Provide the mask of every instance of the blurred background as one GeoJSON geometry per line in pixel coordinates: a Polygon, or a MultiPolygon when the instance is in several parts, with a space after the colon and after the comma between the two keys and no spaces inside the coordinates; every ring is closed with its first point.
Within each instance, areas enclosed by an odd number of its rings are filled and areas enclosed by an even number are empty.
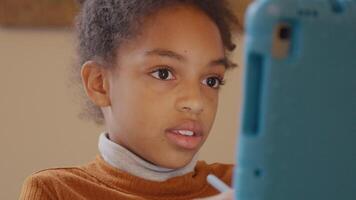
{"type": "MultiPolygon", "coordinates": [[[[81,120],[78,116],[80,112],[80,99],[70,81],[71,69],[76,62],[75,45],[75,40],[72,28],[73,18],[78,10],[76,3],[72,0],[0,0],[0,124],[0,159],[0,200],[17,199],[24,179],[32,173],[45,168],[79,165],[91,161],[98,153],[97,146],[98,136],[104,129],[91,122],[81,120]]],[[[200,159],[205,160],[210,163],[217,162],[234,163],[235,151],[239,125],[238,117],[240,112],[241,92],[241,86],[243,33],[235,35],[235,41],[238,47],[232,57],[240,66],[227,74],[227,83],[221,91],[218,114],[210,136],[200,152],[200,159]]],[[[231,0],[231,5],[242,23],[245,9],[250,0],[231,0]]]]}

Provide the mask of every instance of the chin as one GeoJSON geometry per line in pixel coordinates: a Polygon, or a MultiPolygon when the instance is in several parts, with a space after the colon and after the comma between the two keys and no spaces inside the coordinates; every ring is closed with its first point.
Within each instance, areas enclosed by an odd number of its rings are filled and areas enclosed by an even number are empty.
{"type": "Polygon", "coordinates": [[[160,165],[159,166],[166,168],[173,169],[177,169],[182,168],[188,164],[189,164],[190,161],[186,162],[181,162],[167,163],[163,163],[160,165]]]}
{"type": "Polygon", "coordinates": [[[194,156],[194,155],[187,156],[187,155],[185,156],[172,156],[169,158],[164,160],[160,160],[155,164],[157,165],[165,168],[176,169],[182,168],[189,164],[192,160],[194,156]]]}

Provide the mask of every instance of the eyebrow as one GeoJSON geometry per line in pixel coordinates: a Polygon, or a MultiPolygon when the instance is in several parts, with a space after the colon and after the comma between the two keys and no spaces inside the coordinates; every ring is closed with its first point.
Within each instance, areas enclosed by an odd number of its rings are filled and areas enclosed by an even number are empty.
{"type": "Polygon", "coordinates": [[[153,50],[147,51],[145,54],[145,55],[152,56],[158,55],[159,56],[172,58],[180,61],[185,61],[186,59],[185,57],[177,53],[170,50],[162,49],[155,49],[153,50]]]}
{"type": "MultiPolygon", "coordinates": [[[[187,60],[184,56],[177,53],[173,51],[164,49],[154,49],[146,52],[145,55],[150,56],[158,56],[171,58],[180,61],[185,61],[187,60]]],[[[211,61],[208,65],[210,67],[212,67],[221,65],[225,67],[226,68],[228,68],[229,64],[228,59],[225,57],[211,61]]]]}
{"type": "Polygon", "coordinates": [[[227,58],[225,57],[215,60],[212,60],[214,61],[210,62],[209,66],[217,66],[221,65],[225,67],[226,69],[229,68],[229,62],[227,58]]]}

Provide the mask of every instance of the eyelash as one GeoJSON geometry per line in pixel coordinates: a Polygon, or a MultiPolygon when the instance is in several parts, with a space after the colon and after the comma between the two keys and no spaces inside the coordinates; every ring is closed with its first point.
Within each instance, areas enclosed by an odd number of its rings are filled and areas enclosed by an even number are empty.
{"type": "MultiPolygon", "coordinates": [[[[214,89],[218,89],[222,86],[225,85],[225,81],[226,82],[223,77],[222,77],[218,75],[214,76],[207,77],[209,78],[215,78],[218,82],[218,86],[216,87],[210,87],[209,85],[209,87],[214,89]]],[[[160,67],[150,72],[151,76],[154,73],[159,71],[160,70],[166,70],[170,72],[172,75],[174,71],[174,70],[167,66],[168,67],[160,67]]],[[[168,80],[159,79],[161,78],[153,77],[159,80],[167,81],[168,80]]],[[[171,80],[170,78],[169,80],[171,80]]]]}
{"type": "Polygon", "coordinates": [[[214,89],[218,89],[222,86],[225,85],[225,81],[224,78],[218,75],[214,76],[210,76],[206,79],[204,80],[207,80],[209,78],[215,78],[217,80],[218,84],[218,86],[216,87],[210,87],[214,89]]]}
{"type": "Polygon", "coordinates": [[[216,77],[219,82],[220,87],[221,86],[225,85],[226,82],[225,79],[219,76],[216,76],[216,77]]]}
{"type": "MultiPolygon", "coordinates": [[[[172,75],[174,71],[174,70],[167,66],[166,67],[165,66],[159,67],[149,73],[152,74],[159,71],[160,70],[166,70],[170,72],[172,75]]],[[[163,79],[161,79],[154,77],[155,78],[161,80],[163,79]]],[[[162,80],[164,81],[166,81],[166,80],[162,80]]]]}

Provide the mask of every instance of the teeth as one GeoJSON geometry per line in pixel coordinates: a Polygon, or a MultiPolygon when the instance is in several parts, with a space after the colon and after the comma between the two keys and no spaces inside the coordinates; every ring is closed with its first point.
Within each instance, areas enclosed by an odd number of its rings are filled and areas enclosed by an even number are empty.
{"type": "Polygon", "coordinates": [[[182,135],[189,136],[193,136],[194,134],[194,132],[193,131],[183,130],[178,130],[177,132],[182,135]]]}

